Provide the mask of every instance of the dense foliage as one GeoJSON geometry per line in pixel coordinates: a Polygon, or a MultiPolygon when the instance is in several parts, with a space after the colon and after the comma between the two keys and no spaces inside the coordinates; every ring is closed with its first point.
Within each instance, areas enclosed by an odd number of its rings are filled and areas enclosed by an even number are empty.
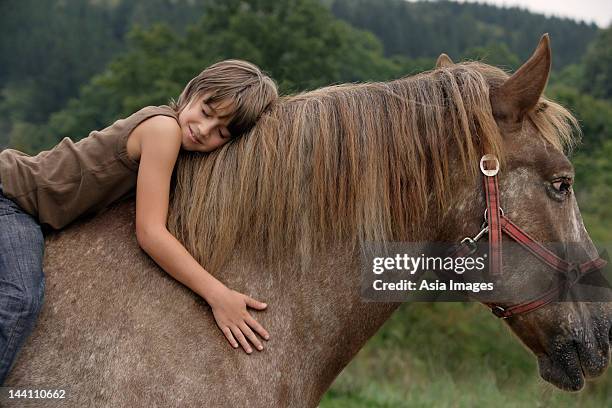
{"type": "MultiPolygon", "coordinates": [[[[578,63],[587,46],[598,32],[595,26],[564,19],[543,17],[518,9],[504,9],[478,4],[459,4],[447,1],[414,3],[398,0],[342,0],[280,1],[278,6],[264,0],[215,2],[207,0],[23,0],[0,2],[0,146],[7,145],[12,134],[20,147],[31,152],[50,146],[60,135],[39,134],[31,125],[46,125],[51,114],[65,108],[70,98],[79,98],[79,90],[93,81],[92,77],[107,70],[109,62],[130,49],[138,48],[138,35],[129,31],[149,29],[153,24],[162,22],[181,44],[171,44],[173,50],[183,49],[178,65],[186,63],[184,52],[196,58],[206,46],[218,49],[217,56],[240,55],[274,63],[278,67],[265,67],[275,75],[282,75],[281,84],[285,91],[310,88],[331,82],[386,78],[401,69],[406,74],[423,68],[442,51],[455,57],[484,58],[495,64],[513,68],[531,52],[534,43],[543,31],[551,33],[555,46],[555,68],[578,63]],[[189,26],[199,30],[200,38],[184,36],[189,26]],[[361,32],[337,21],[334,16],[368,32],[361,32]],[[332,10],[331,14],[313,3],[321,4],[332,10]],[[265,8],[277,14],[262,15],[265,8]],[[351,50],[353,41],[358,50],[351,50]],[[28,134],[26,144],[22,135],[28,134]]],[[[87,127],[108,123],[110,115],[125,111],[117,107],[96,122],[82,122],[81,131],[87,127]]],[[[151,69],[152,74],[171,82],[183,82],[184,76],[166,77],[168,70],[157,72],[151,69]]],[[[600,90],[606,79],[605,74],[598,73],[599,82],[585,85],[600,90]]],[[[198,68],[206,65],[214,55],[210,49],[204,49],[207,59],[200,60],[198,68]]],[[[599,72],[596,61],[588,65],[599,72]]],[[[63,126],[64,131],[77,129],[63,126]]]]}
{"type": "Polygon", "coordinates": [[[386,55],[400,54],[409,57],[433,57],[442,52],[452,55],[465,55],[470,48],[477,46],[484,47],[503,44],[520,59],[513,62],[526,59],[533,50],[533,45],[544,31],[551,35],[555,49],[555,69],[559,69],[570,63],[577,63],[597,33],[597,27],[592,24],[579,23],[569,20],[535,14],[519,8],[501,9],[492,5],[443,1],[408,2],[404,0],[333,0],[332,9],[335,15],[357,27],[371,31],[379,37],[385,45],[386,55]]]}
{"type": "Polygon", "coordinates": [[[600,32],[597,38],[593,43],[588,51],[584,61],[584,74],[581,82],[583,90],[595,96],[607,99],[612,101],[612,26],[607,29],[600,32]]]}

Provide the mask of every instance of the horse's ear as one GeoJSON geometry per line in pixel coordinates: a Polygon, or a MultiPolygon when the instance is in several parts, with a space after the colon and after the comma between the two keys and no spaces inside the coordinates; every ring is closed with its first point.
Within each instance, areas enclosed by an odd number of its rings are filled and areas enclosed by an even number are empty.
{"type": "Polygon", "coordinates": [[[453,65],[454,64],[450,57],[447,54],[443,53],[441,53],[436,62],[436,68],[440,68],[449,67],[453,65]]]}
{"type": "Polygon", "coordinates": [[[498,88],[491,89],[491,100],[494,116],[501,118],[506,118],[512,120],[520,120],[525,114],[536,106],[546,86],[551,68],[551,57],[550,42],[548,34],[544,34],[532,56],[507,80],[498,88]]]}

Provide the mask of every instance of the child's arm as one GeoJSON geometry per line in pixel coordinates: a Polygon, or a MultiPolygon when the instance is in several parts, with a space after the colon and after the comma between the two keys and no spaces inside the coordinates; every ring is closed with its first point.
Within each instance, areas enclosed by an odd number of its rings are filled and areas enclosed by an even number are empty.
{"type": "Polygon", "coordinates": [[[137,183],[136,200],[136,232],[138,243],[162,269],[205,299],[211,306],[216,322],[232,346],[238,347],[236,338],[248,354],[252,351],[246,337],[260,350],[264,348],[253,330],[268,340],[268,332],[247,312],[247,306],[263,310],[267,305],[228,288],[204,269],[188,252],[178,240],[166,228],[171,176],[181,144],[181,129],[174,119],[163,116],[155,116],[139,125],[133,132],[139,132],[141,152],[137,183]]]}

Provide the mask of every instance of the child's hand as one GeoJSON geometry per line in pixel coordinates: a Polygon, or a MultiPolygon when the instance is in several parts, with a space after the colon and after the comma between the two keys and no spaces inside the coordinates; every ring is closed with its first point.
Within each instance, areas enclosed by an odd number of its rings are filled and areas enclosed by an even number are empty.
{"type": "Polygon", "coordinates": [[[250,354],[252,350],[247,337],[258,350],[263,350],[263,346],[258,338],[253,331],[254,330],[265,339],[269,340],[269,334],[250,314],[247,309],[247,306],[260,310],[266,309],[267,305],[239,292],[230,289],[222,285],[209,300],[207,300],[211,307],[217,324],[224,334],[227,339],[234,348],[238,347],[237,339],[245,351],[250,354]]]}

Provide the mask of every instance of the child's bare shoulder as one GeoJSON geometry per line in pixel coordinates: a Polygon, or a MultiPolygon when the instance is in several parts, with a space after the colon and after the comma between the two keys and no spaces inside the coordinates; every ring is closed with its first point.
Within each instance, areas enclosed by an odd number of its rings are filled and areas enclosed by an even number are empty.
{"type": "Polygon", "coordinates": [[[180,132],[180,127],[176,119],[172,117],[163,115],[155,115],[145,120],[138,125],[135,130],[137,129],[141,131],[145,130],[146,132],[166,133],[171,132],[176,133],[180,132]]]}
{"type": "Polygon", "coordinates": [[[155,115],[141,122],[133,129],[128,138],[127,143],[127,150],[130,157],[135,160],[139,160],[142,152],[142,142],[144,138],[153,139],[163,138],[175,140],[176,143],[180,144],[181,136],[180,126],[175,118],[163,115],[155,115]]]}

